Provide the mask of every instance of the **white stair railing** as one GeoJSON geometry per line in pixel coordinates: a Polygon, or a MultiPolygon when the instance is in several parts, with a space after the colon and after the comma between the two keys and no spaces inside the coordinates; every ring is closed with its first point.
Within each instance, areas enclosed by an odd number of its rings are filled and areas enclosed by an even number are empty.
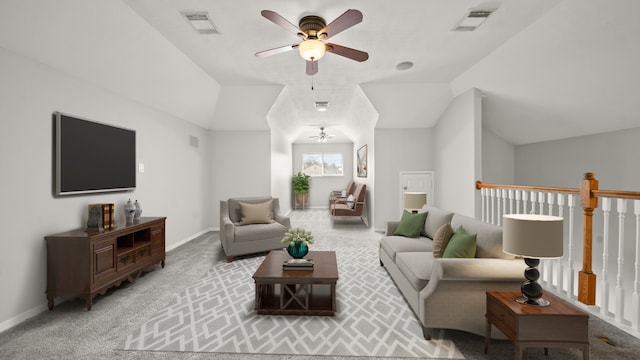
{"type": "Polygon", "coordinates": [[[595,239],[593,249],[598,267],[595,305],[585,305],[578,302],[579,284],[576,284],[577,272],[574,262],[582,260],[579,251],[585,246],[581,236],[575,236],[584,226],[581,215],[576,221],[575,213],[577,200],[582,199],[580,189],[534,187],[514,185],[505,185],[483,184],[478,182],[476,187],[481,190],[482,208],[481,220],[501,226],[503,215],[515,213],[534,213],[560,216],[564,218],[566,248],[564,256],[559,259],[542,259],[541,264],[541,275],[540,282],[544,288],[582,307],[633,335],[640,337],[640,192],[632,192],[595,190],[591,191],[593,197],[599,198],[598,206],[594,212],[592,239],[595,239]],[[617,228],[610,225],[613,210],[617,216],[617,228]],[[610,251],[617,250],[616,263],[611,262],[610,251]],[[634,215],[632,223],[625,219],[632,210],[634,215]],[[633,289],[633,293],[625,292],[625,288],[633,289]],[[629,266],[624,264],[633,264],[633,271],[629,266]],[[612,303],[612,296],[616,297],[612,303]]]}

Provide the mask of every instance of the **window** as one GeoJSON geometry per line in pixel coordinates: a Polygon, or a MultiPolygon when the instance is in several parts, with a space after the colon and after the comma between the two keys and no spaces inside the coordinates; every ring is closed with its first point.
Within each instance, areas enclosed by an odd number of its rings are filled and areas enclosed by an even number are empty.
{"type": "Polygon", "coordinates": [[[311,176],[343,176],[343,161],[342,154],[330,154],[316,153],[314,154],[303,154],[303,161],[302,168],[304,173],[311,176]]]}

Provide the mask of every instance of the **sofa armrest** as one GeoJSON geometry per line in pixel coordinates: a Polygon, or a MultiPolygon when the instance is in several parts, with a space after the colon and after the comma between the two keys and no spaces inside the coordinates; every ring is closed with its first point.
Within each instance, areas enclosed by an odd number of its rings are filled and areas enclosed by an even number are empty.
{"type": "Polygon", "coordinates": [[[452,281],[497,282],[524,281],[524,271],[527,265],[520,259],[475,258],[439,258],[434,260],[431,276],[427,286],[420,292],[420,298],[423,299],[431,295],[437,288],[440,282],[452,281]]]}
{"type": "Polygon", "coordinates": [[[388,221],[386,225],[387,225],[386,231],[384,235],[389,236],[393,235],[396,230],[396,229],[400,222],[398,221],[388,221]]]}
{"type": "Polygon", "coordinates": [[[290,218],[278,212],[278,213],[275,214],[275,221],[281,224],[287,228],[288,230],[292,228],[291,227],[290,218]]]}
{"type": "Polygon", "coordinates": [[[224,217],[220,226],[220,240],[223,248],[227,249],[229,245],[233,243],[235,238],[234,233],[234,229],[235,225],[233,224],[228,216],[224,217]]]}

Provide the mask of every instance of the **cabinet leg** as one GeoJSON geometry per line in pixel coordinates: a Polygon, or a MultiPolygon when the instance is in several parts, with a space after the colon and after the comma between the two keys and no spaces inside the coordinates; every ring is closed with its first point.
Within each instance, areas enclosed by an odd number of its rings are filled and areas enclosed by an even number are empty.
{"type": "Polygon", "coordinates": [[[92,298],[88,298],[86,301],[86,305],[87,311],[90,311],[92,308],[92,298]]]}
{"type": "Polygon", "coordinates": [[[53,310],[54,306],[54,299],[52,297],[48,297],[48,306],[49,310],[53,310]]]}
{"type": "Polygon", "coordinates": [[[164,268],[165,266],[165,262],[164,258],[161,262],[161,267],[164,268]]]}

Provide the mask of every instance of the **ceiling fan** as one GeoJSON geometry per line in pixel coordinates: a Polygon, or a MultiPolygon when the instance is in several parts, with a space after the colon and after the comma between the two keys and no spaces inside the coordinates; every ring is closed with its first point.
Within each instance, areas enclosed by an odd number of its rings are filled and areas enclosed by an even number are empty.
{"type": "Polygon", "coordinates": [[[315,138],[319,139],[316,141],[321,142],[328,142],[326,141],[332,138],[336,136],[333,134],[329,134],[325,133],[325,129],[324,127],[320,127],[320,131],[319,135],[308,136],[310,137],[308,138],[315,138]]]}
{"type": "Polygon", "coordinates": [[[363,21],[363,15],[359,10],[349,9],[333,21],[327,25],[325,20],[322,17],[313,15],[305,16],[301,18],[297,27],[276,12],[268,10],[261,11],[262,16],[288,31],[293,33],[300,37],[304,40],[297,44],[288,45],[276,48],[258,52],[254,55],[258,57],[265,57],[289,51],[297,48],[301,57],[306,60],[306,75],[315,75],[318,71],[318,66],[317,61],[323,57],[326,51],[360,62],[366,61],[369,57],[368,53],[358,50],[335,44],[326,42],[329,38],[363,21]]]}

